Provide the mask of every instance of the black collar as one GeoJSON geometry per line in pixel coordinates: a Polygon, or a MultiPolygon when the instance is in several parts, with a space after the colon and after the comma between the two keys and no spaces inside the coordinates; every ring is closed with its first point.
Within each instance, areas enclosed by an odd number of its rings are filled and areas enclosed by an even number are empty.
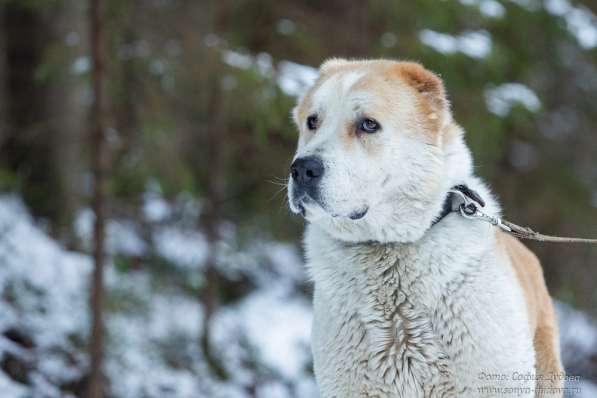
{"type": "Polygon", "coordinates": [[[460,207],[463,203],[462,198],[457,194],[453,191],[458,191],[470,199],[476,202],[482,207],[486,206],[484,201],[477,192],[471,189],[467,186],[463,184],[452,187],[447,194],[442,207],[442,211],[436,217],[432,222],[431,227],[438,223],[444,218],[448,215],[453,212],[459,211],[460,207]]]}

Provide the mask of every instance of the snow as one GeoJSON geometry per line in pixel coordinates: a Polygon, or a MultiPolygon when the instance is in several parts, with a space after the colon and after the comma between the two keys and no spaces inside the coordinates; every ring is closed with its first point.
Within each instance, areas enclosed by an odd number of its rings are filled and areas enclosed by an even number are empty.
{"type": "Polygon", "coordinates": [[[506,11],[503,5],[499,1],[493,0],[460,0],[460,3],[464,5],[477,7],[482,15],[491,18],[501,18],[505,15],[506,11]]]}
{"type": "Polygon", "coordinates": [[[318,70],[312,67],[303,65],[289,61],[283,61],[278,64],[278,73],[277,82],[281,90],[286,94],[290,96],[300,96],[314,83],[318,76],[318,70]]]}
{"type": "MultiPolygon", "coordinates": [[[[318,70],[312,67],[285,60],[278,63],[277,68],[276,83],[283,93],[289,96],[296,97],[301,95],[314,83],[318,76],[318,70]]],[[[275,73],[271,55],[264,53],[260,53],[256,56],[254,56],[230,50],[224,50],[222,53],[222,59],[227,65],[241,69],[247,69],[254,68],[263,78],[269,78],[275,73]]]]}
{"type": "Polygon", "coordinates": [[[84,329],[89,322],[86,309],[88,300],[85,294],[88,276],[91,266],[89,259],[85,256],[65,250],[47,236],[35,225],[19,199],[13,196],[0,196],[0,261],[2,265],[0,272],[0,297],[11,297],[10,302],[0,301],[0,345],[2,358],[9,354],[26,363],[37,362],[31,372],[31,385],[28,389],[9,383],[6,375],[0,371],[0,386],[18,397],[24,390],[29,394],[42,391],[49,397],[59,396],[47,386],[59,382],[67,382],[81,376],[80,363],[71,361],[79,356],[72,346],[69,336],[86,334],[84,329]],[[33,348],[13,341],[6,336],[7,330],[16,330],[32,339],[33,348]]]}
{"type": "Polygon", "coordinates": [[[564,19],[567,29],[577,40],[581,47],[587,49],[591,49],[597,47],[597,17],[587,8],[580,6],[574,6],[567,0],[545,0],[544,5],[545,9],[550,13],[561,17],[564,19]]]}
{"type": "Polygon", "coordinates": [[[269,53],[261,52],[255,58],[255,65],[260,75],[265,77],[269,77],[272,75],[273,71],[272,57],[269,53]]]}
{"type": "Polygon", "coordinates": [[[489,111],[501,117],[507,116],[510,112],[513,106],[517,105],[521,105],[531,112],[537,112],[541,107],[541,103],[537,95],[528,87],[520,83],[511,82],[500,85],[496,87],[490,87],[485,90],[485,101],[489,111]]]}
{"type": "Polygon", "coordinates": [[[233,279],[237,278],[242,274],[256,286],[266,288],[275,280],[277,284],[289,290],[304,282],[306,278],[302,257],[295,246],[286,243],[257,240],[241,251],[236,250],[232,247],[223,247],[221,251],[222,263],[226,265],[220,271],[233,279]]]}
{"type": "Polygon", "coordinates": [[[89,57],[85,56],[80,56],[75,59],[72,64],[70,69],[72,73],[76,75],[80,75],[84,74],[89,71],[91,66],[89,57]]]}
{"type": "MultiPolygon", "coordinates": [[[[575,310],[561,302],[557,302],[556,307],[558,314],[560,326],[561,341],[561,345],[567,347],[574,347],[581,352],[590,352],[597,349],[597,335],[595,332],[597,328],[597,323],[587,317],[579,311],[575,310]]],[[[573,353],[569,351],[564,351],[563,356],[566,361],[571,360],[578,360],[581,358],[567,358],[566,355],[573,353]]]]}
{"type": "Polygon", "coordinates": [[[242,69],[246,69],[250,68],[253,64],[253,57],[247,54],[245,54],[235,51],[228,50],[222,53],[222,58],[225,63],[231,66],[242,69]]]}
{"type": "Polygon", "coordinates": [[[578,383],[574,383],[571,387],[576,389],[574,390],[570,390],[570,394],[576,398],[593,398],[597,397],[597,385],[587,381],[582,380],[578,383]]]}
{"type": "MultiPolygon", "coordinates": [[[[248,384],[254,381],[245,363],[255,360],[267,369],[266,373],[276,380],[284,380],[286,385],[291,384],[296,391],[302,391],[299,397],[314,397],[315,387],[313,377],[307,370],[311,363],[310,336],[312,312],[308,301],[283,287],[261,288],[251,294],[236,306],[220,311],[213,320],[212,336],[228,369],[232,371],[239,384],[248,384]],[[234,336],[242,335],[240,340],[234,336]]],[[[282,393],[282,385],[276,384],[272,385],[273,391],[268,388],[265,396],[282,393]]],[[[288,397],[289,393],[285,392],[280,397],[288,397]]]]}
{"type": "MultiPolygon", "coordinates": [[[[281,91],[285,94],[292,97],[297,97],[301,95],[314,83],[318,76],[318,69],[287,60],[283,60],[278,63],[277,68],[274,67],[272,57],[269,53],[262,52],[256,55],[249,54],[245,52],[224,48],[224,41],[215,34],[209,34],[204,37],[204,45],[208,47],[219,48],[221,52],[221,58],[224,63],[234,68],[245,70],[254,69],[262,78],[270,78],[274,77],[277,84],[281,91]]],[[[285,35],[290,35],[295,32],[296,26],[292,20],[288,19],[280,19],[277,24],[278,33],[285,35]]],[[[229,81],[223,81],[224,88],[231,89],[236,84],[229,81]]]]}
{"type": "Polygon", "coordinates": [[[18,383],[16,383],[8,377],[2,372],[0,372],[0,390],[4,396],[14,398],[24,398],[29,397],[29,389],[23,386],[18,383]]]}
{"type": "Polygon", "coordinates": [[[464,33],[458,38],[459,42],[458,46],[460,51],[466,55],[473,58],[485,58],[491,51],[491,45],[492,47],[491,37],[487,31],[482,30],[480,31],[473,31],[464,33]]]}
{"type": "Polygon", "coordinates": [[[578,381],[567,382],[566,387],[573,389],[569,395],[579,398],[593,398],[597,396],[597,386],[594,382],[587,379],[587,375],[594,375],[594,359],[597,354],[597,322],[579,311],[562,302],[556,301],[555,303],[559,324],[560,340],[562,360],[565,365],[568,376],[577,376],[581,379],[578,381]]]}
{"type": "Polygon", "coordinates": [[[470,31],[464,32],[457,36],[439,32],[428,29],[423,29],[418,35],[420,41],[424,44],[432,48],[436,51],[445,54],[450,54],[461,53],[472,58],[481,59],[487,57],[491,51],[492,47],[492,40],[490,35],[486,30],[470,31]]]}
{"type": "MultiPolygon", "coordinates": [[[[140,256],[148,250],[145,243],[141,238],[137,226],[130,220],[108,220],[106,228],[106,245],[107,251],[111,254],[119,254],[129,256],[140,256]]],[[[91,251],[91,244],[95,217],[91,209],[83,209],[77,216],[75,220],[75,230],[78,237],[84,242],[86,242],[86,248],[91,251]]]]}
{"type": "Polygon", "coordinates": [[[180,343],[188,355],[198,356],[197,344],[188,344],[198,339],[202,321],[200,305],[196,299],[178,294],[151,294],[152,288],[151,280],[146,273],[131,277],[122,288],[132,288],[139,299],[144,301],[146,311],[124,311],[111,315],[108,319],[107,324],[112,343],[109,347],[108,355],[107,374],[110,379],[119,381],[112,385],[113,392],[117,397],[140,396],[160,397],[167,390],[174,397],[196,397],[200,387],[198,377],[189,369],[177,369],[168,365],[161,353],[161,348],[168,345],[168,341],[173,338],[180,343]]]}
{"type": "Polygon", "coordinates": [[[292,379],[300,377],[308,365],[310,345],[311,315],[310,304],[303,299],[288,297],[288,292],[273,290],[253,294],[244,301],[240,310],[241,320],[244,329],[250,342],[258,348],[258,353],[264,363],[287,378],[292,379]]]}
{"type": "Polygon", "coordinates": [[[149,192],[144,194],[143,212],[145,219],[151,222],[159,222],[164,221],[171,215],[169,203],[159,194],[149,192]]]}
{"type": "Polygon", "coordinates": [[[277,32],[283,35],[291,35],[295,32],[296,28],[296,25],[292,20],[286,18],[280,19],[277,23],[277,32]]]}
{"type": "Polygon", "coordinates": [[[508,0],[511,2],[527,10],[532,12],[536,11],[540,8],[540,4],[539,0],[508,0]]]}
{"type": "Polygon", "coordinates": [[[163,227],[154,232],[153,240],[156,250],[162,257],[174,264],[186,267],[198,267],[202,265],[207,255],[207,243],[203,235],[196,231],[187,229],[182,229],[175,227],[163,227]]]}
{"type": "Polygon", "coordinates": [[[230,66],[241,69],[246,69],[254,68],[259,74],[261,76],[265,78],[271,77],[273,70],[272,58],[270,54],[263,52],[259,53],[255,56],[230,50],[226,50],[222,52],[222,60],[230,66]]]}
{"type": "MultiPolygon", "coordinates": [[[[196,295],[166,284],[144,270],[122,273],[107,263],[105,283],[108,297],[117,297],[106,314],[107,337],[106,374],[111,383],[111,397],[249,398],[248,387],[255,385],[258,397],[316,397],[316,387],[309,369],[311,361],[309,342],[311,315],[310,304],[298,287],[305,277],[301,256],[293,245],[258,238],[245,250],[230,243],[223,244],[235,253],[222,250],[220,264],[254,281],[255,289],[235,303],[221,307],[214,316],[214,346],[232,376],[226,382],[215,379],[208,372],[197,342],[203,327],[203,312],[196,295]]],[[[88,324],[88,283],[92,266],[88,255],[68,251],[49,238],[34,222],[19,199],[14,196],[0,196],[0,355],[0,360],[9,355],[27,364],[35,364],[27,374],[27,384],[20,384],[0,369],[0,389],[2,396],[21,397],[37,396],[66,398],[72,396],[59,388],[66,383],[76,383],[83,375],[87,366],[86,344],[88,324]],[[33,340],[31,347],[8,338],[5,332],[14,328],[33,340]],[[9,302],[3,297],[13,297],[9,302]]],[[[174,218],[198,211],[182,197],[171,206],[155,191],[149,199],[166,208],[168,217],[159,217],[150,243],[159,254],[165,256],[192,276],[198,270],[188,265],[200,265],[205,254],[204,238],[201,232],[174,218]]],[[[131,242],[109,245],[111,255],[137,255],[129,247],[142,240],[138,235],[139,227],[129,220],[115,219],[109,221],[109,243],[116,238],[131,242]]],[[[81,238],[88,247],[93,216],[85,209],[76,220],[81,238]]],[[[222,235],[228,240],[235,240],[235,227],[223,224],[222,235]]]]}

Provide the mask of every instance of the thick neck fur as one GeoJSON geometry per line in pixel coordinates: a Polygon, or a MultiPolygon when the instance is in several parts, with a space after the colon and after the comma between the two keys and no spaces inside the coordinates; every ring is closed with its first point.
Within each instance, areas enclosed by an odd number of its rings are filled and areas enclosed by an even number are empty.
{"type": "MultiPolygon", "coordinates": [[[[447,382],[454,379],[450,373],[461,359],[463,346],[460,339],[468,338],[466,329],[451,331],[452,317],[460,318],[462,309],[472,304],[466,299],[469,289],[481,279],[499,282],[504,276],[490,253],[494,245],[495,231],[491,225],[466,219],[454,212],[426,231],[421,239],[408,243],[344,242],[333,237],[316,225],[309,225],[305,237],[305,244],[309,270],[315,283],[313,346],[316,373],[323,397],[346,396],[427,396],[426,388],[445,389],[446,396],[459,396],[458,387],[447,382]],[[346,372],[346,376],[338,378],[338,371],[346,372]],[[395,395],[397,387],[402,393],[395,395]]],[[[495,203],[477,179],[469,179],[466,183],[481,194],[488,203],[486,207],[497,209],[495,203]]],[[[490,358],[490,353],[482,353],[490,358]]]]}
{"type": "MultiPolygon", "coordinates": [[[[329,279],[327,273],[334,274],[339,273],[358,273],[367,274],[367,278],[378,273],[383,274],[387,268],[392,267],[399,262],[403,264],[417,264],[417,269],[405,269],[401,266],[402,279],[411,278],[420,273],[438,272],[445,274],[461,271],[458,266],[459,261],[447,258],[442,261],[437,257],[430,261],[429,257],[441,252],[448,256],[455,256],[459,259],[472,254],[470,245],[466,241],[467,237],[484,237],[489,240],[493,240],[494,229],[489,224],[472,221],[464,218],[458,213],[451,213],[436,225],[427,227],[420,239],[413,242],[377,242],[373,240],[361,242],[346,242],[333,236],[315,224],[308,224],[305,236],[305,245],[308,262],[315,283],[329,279]],[[352,264],[352,270],[338,269],[346,267],[346,262],[334,262],[324,265],[321,270],[314,268],[313,260],[317,259],[319,264],[322,255],[331,259],[340,256],[352,264]],[[433,264],[443,263],[442,269],[432,269],[433,264]],[[373,258],[379,259],[371,267],[373,258]]],[[[478,179],[473,177],[460,181],[480,194],[487,204],[483,210],[490,214],[499,214],[499,207],[484,184],[478,179]]],[[[442,207],[438,206],[438,215],[442,207]]]]}

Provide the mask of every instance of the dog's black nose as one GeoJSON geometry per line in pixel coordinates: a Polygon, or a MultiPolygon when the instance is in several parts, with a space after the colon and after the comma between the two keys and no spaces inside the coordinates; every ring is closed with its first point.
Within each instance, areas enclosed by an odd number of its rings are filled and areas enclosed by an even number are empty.
{"type": "Polygon", "coordinates": [[[324,172],[324,168],[322,160],[318,157],[314,156],[310,156],[296,159],[291,166],[291,175],[296,184],[306,187],[315,186],[321,179],[324,172]]]}

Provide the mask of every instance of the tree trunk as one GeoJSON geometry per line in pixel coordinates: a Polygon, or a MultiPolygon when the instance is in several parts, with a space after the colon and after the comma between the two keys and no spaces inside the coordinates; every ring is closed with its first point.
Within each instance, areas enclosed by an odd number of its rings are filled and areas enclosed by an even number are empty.
{"type": "MultiPolygon", "coordinates": [[[[0,36],[0,150],[7,134],[7,103],[6,80],[6,65],[7,61],[6,52],[6,47],[4,29],[2,25],[0,28],[1,35],[0,36]]],[[[4,7],[0,7],[0,21],[4,22],[4,7]]]]}
{"type": "MultiPolygon", "coordinates": [[[[200,220],[200,225],[205,232],[207,243],[207,254],[205,263],[204,282],[199,298],[203,306],[203,327],[199,338],[202,351],[209,368],[214,375],[223,379],[227,376],[225,370],[214,355],[210,334],[212,318],[218,307],[221,286],[220,282],[221,276],[218,270],[218,248],[221,238],[219,228],[222,222],[223,212],[222,206],[226,190],[227,144],[228,126],[226,120],[226,102],[221,87],[222,72],[221,55],[220,51],[216,49],[203,49],[199,66],[202,71],[198,85],[207,89],[201,90],[200,108],[204,109],[208,120],[203,120],[205,127],[200,138],[206,149],[206,155],[198,166],[197,171],[202,177],[202,182],[206,189],[205,196],[205,209],[200,220]]],[[[208,5],[194,5],[190,7],[195,11],[201,11],[197,15],[208,16],[203,26],[208,32],[218,32],[225,31],[225,21],[224,2],[215,2],[208,5]]]]}
{"type": "MultiPolygon", "coordinates": [[[[71,84],[72,72],[70,68],[60,68],[55,77],[48,85],[48,91],[46,103],[49,129],[52,133],[52,139],[50,145],[50,159],[53,170],[58,197],[52,202],[56,203],[54,216],[52,220],[52,229],[53,235],[69,248],[79,249],[78,240],[72,230],[74,218],[81,204],[80,187],[82,183],[81,178],[81,171],[86,169],[85,160],[83,156],[86,141],[81,139],[81,132],[86,130],[88,106],[82,104],[80,100],[84,94],[84,88],[79,84],[71,84]],[[60,97],[60,101],[55,100],[60,97]]],[[[63,40],[71,31],[79,32],[86,21],[81,21],[80,17],[86,9],[86,5],[77,2],[59,7],[51,13],[51,35],[56,40],[63,40]]],[[[68,58],[77,54],[77,49],[73,46],[65,46],[68,58]]]]}
{"type": "Polygon", "coordinates": [[[220,290],[220,277],[217,269],[218,253],[218,246],[220,239],[219,228],[222,218],[222,207],[225,191],[226,167],[226,145],[227,127],[225,121],[225,101],[223,101],[218,70],[219,63],[213,59],[214,54],[209,54],[208,59],[210,71],[214,73],[211,77],[209,102],[207,114],[211,116],[206,129],[207,156],[205,168],[209,170],[206,176],[206,205],[205,212],[202,218],[202,225],[205,232],[208,245],[207,257],[205,265],[205,282],[202,292],[201,299],[204,310],[204,326],[200,341],[206,361],[215,375],[222,378],[226,376],[225,371],[213,354],[210,339],[210,326],[212,317],[218,306],[220,290]]]}
{"type": "MultiPolygon", "coordinates": [[[[76,185],[79,181],[81,150],[78,138],[81,130],[82,112],[76,85],[68,84],[71,73],[70,69],[48,57],[47,52],[53,52],[54,41],[61,40],[78,22],[80,5],[57,7],[43,7],[11,1],[0,3],[0,167],[16,177],[17,183],[9,188],[18,190],[35,216],[50,220],[52,235],[63,242],[72,241],[72,217],[78,206],[78,190],[76,185]],[[40,70],[44,70],[47,65],[56,69],[51,78],[40,78],[40,70]]],[[[64,59],[69,59],[70,54],[66,54],[64,59]]]]}
{"type": "Polygon", "coordinates": [[[88,388],[88,398],[101,398],[104,394],[103,365],[104,326],[103,320],[104,284],[103,280],[105,257],[105,231],[106,171],[106,144],[104,135],[106,122],[104,90],[104,57],[102,24],[103,0],[90,0],[90,44],[93,72],[93,100],[91,112],[91,119],[92,171],[94,179],[92,207],[95,214],[94,235],[94,247],[93,251],[94,267],[92,279],[91,303],[92,319],[90,343],[90,372],[88,388]]]}

